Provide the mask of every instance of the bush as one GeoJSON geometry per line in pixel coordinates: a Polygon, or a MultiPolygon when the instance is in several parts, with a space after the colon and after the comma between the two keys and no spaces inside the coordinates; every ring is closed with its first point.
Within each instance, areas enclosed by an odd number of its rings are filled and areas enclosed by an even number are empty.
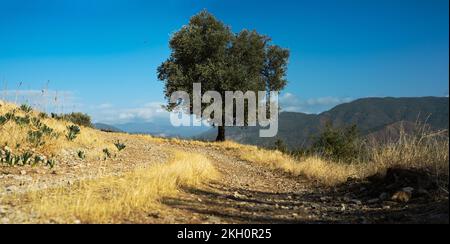
{"type": "Polygon", "coordinates": [[[123,143],[120,143],[120,141],[118,141],[115,143],[114,144],[118,150],[119,151],[121,151],[125,149],[126,147],[127,146],[123,143]]]}
{"type": "Polygon", "coordinates": [[[17,155],[14,155],[9,147],[5,146],[1,148],[0,149],[0,164],[6,164],[10,166],[24,166],[28,165],[33,166],[40,164],[53,168],[57,162],[53,159],[48,159],[44,156],[40,155],[35,155],[34,152],[28,151],[21,153],[17,155]]]}
{"type": "Polygon", "coordinates": [[[44,136],[43,132],[39,131],[30,131],[29,130],[27,139],[33,146],[37,147],[41,146],[45,144],[45,140],[44,142],[43,137],[44,136]]]}
{"type": "Polygon", "coordinates": [[[84,151],[79,150],[77,153],[78,157],[81,159],[85,159],[86,157],[86,155],[84,151]]]}
{"type": "Polygon", "coordinates": [[[107,159],[112,157],[112,155],[109,150],[110,149],[105,148],[104,150],[103,148],[104,157],[105,155],[104,160],[108,160],[107,159]]]}
{"type": "Polygon", "coordinates": [[[70,141],[73,141],[77,137],[81,130],[79,129],[81,128],[75,125],[72,125],[67,127],[68,131],[67,136],[66,134],[66,138],[70,141]]]}
{"type": "Polygon", "coordinates": [[[47,119],[49,117],[47,113],[41,112],[38,114],[38,117],[41,119],[47,119]]]}
{"type": "Polygon", "coordinates": [[[275,142],[275,150],[277,150],[281,152],[286,153],[288,152],[288,148],[287,146],[282,139],[277,139],[275,142]]]}
{"type": "Polygon", "coordinates": [[[6,124],[7,121],[8,123],[8,119],[4,116],[0,116],[0,126],[6,124]]]}
{"type": "Polygon", "coordinates": [[[358,130],[356,125],[345,127],[340,128],[336,128],[330,123],[328,123],[325,128],[321,135],[316,139],[311,149],[312,152],[325,158],[331,160],[339,162],[345,162],[350,163],[356,161],[359,157],[361,141],[358,130]]]}
{"type": "Polygon", "coordinates": [[[90,116],[86,114],[80,113],[72,113],[68,114],[62,115],[62,119],[66,120],[75,124],[79,126],[91,127],[93,126],[91,120],[90,116]]]}
{"type": "Polygon", "coordinates": [[[32,111],[32,107],[26,104],[22,104],[20,107],[20,111],[21,110],[26,113],[30,113],[32,111]]]}
{"type": "Polygon", "coordinates": [[[60,119],[61,119],[63,118],[59,115],[55,113],[51,113],[51,118],[59,120],[60,119]]]}

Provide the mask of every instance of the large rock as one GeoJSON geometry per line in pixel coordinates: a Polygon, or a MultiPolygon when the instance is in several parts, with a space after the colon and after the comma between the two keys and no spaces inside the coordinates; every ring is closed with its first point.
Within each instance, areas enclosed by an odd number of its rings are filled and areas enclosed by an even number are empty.
{"type": "Polygon", "coordinates": [[[403,191],[398,191],[392,196],[391,200],[396,201],[402,203],[408,203],[410,200],[412,196],[412,194],[411,192],[403,191]]]}

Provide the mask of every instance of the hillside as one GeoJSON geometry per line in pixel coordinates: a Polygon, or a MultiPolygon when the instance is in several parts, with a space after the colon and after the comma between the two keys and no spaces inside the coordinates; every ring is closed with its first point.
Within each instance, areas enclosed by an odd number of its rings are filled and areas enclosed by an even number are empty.
{"type": "Polygon", "coordinates": [[[372,151],[370,161],[356,164],[343,164],[316,157],[294,158],[283,153],[230,142],[216,143],[157,138],[151,136],[109,133],[81,126],[74,132],[72,123],[59,119],[48,118],[44,114],[27,107],[0,103],[0,223],[182,223],[193,224],[216,223],[434,223],[448,223],[448,170],[448,137],[443,141],[426,135],[418,141],[413,138],[405,138],[402,144],[392,144],[372,151]],[[37,143],[35,136],[40,131],[44,131],[37,143]]]}
{"type": "MultiPolygon", "coordinates": [[[[422,98],[369,98],[361,99],[348,103],[339,105],[332,109],[318,115],[288,112],[281,112],[279,119],[279,133],[277,138],[259,138],[259,128],[255,127],[251,128],[228,128],[227,133],[228,138],[241,143],[268,147],[272,147],[277,139],[280,138],[292,149],[310,145],[313,139],[324,127],[328,120],[332,122],[334,126],[357,125],[361,135],[366,136],[370,134],[376,134],[385,139],[389,135],[394,137],[399,134],[399,131],[394,132],[392,130],[401,128],[399,122],[403,122],[407,125],[418,122],[424,123],[425,122],[434,130],[449,129],[449,98],[427,97],[422,98]]],[[[212,130],[198,137],[203,139],[214,140],[217,131],[212,130]]]]}

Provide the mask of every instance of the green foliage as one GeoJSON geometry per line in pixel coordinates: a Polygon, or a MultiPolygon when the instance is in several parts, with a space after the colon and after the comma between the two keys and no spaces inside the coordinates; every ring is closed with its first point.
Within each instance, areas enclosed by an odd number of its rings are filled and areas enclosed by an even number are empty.
{"type": "Polygon", "coordinates": [[[30,113],[32,111],[32,107],[26,104],[23,104],[20,106],[20,110],[26,113],[30,113]]]}
{"type": "Polygon", "coordinates": [[[336,128],[330,123],[328,123],[325,128],[321,135],[316,139],[311,149],[313,153],[317,154],[323,157],[334,161],[351,163],[358,159],[360,149],[361,141],[359,135],[358,130],[356,125],[340,128],[336,128]]]}
{"type": "Polygon", "coordinates": [[[86,114],[80,113],[61,114],[51,113],[51,118],[58,120],[64,120],[75,124],[79,126],[92,127],[93,127],[90,116],[86,114]]]}
{"type": "Polygon", "coordinates": [[[28,115],[24,116],[26,117],[16,116],[14,116],[13,119],[16,124],[23,127],[24,126],[26,126],[30,124],[31,120],[30,116],[28,115]]]}
{"type": "Polygon", "coordinates": [[[25,117],[15,117],[13,118],[14,122],[21,126],[27,126],[32,130],[28,131],[27,137],[27,141],[33,145],[33,146],[37,147],[41,146],[45,144],[45,136],[56,138],[59,136],[57,133],[54,133],[54,130],[41,122],[42,121],[38,118],[32,117],[31,119],[29,116],[25,117]]]}
{"type": "Polygon", "coordinates": [[[78,157],[81,159],[85,159],[86,157],[86,155],[84,151],[79,150],[77,153],[78,157]]]}
{"type": "Polygon", "coordinates": [[[8,122],[8,121],[12,121],[19,125],[20,126],[25,126],[29,124],[31,120],[31,118],[28,114],[23,117],[21,116],[15,116],[16,110],[13,110],[9,112],[2,116],[0,116],[0,125],[2,125],[8,122]]]}
{"type": "Polygon", "coordinates": [[[45,144],[45,140],[44,142],[43,137],[44,136],[43,132],[39,131],[30,131],[29,130],[27,139],[33,146],[37,147],[41,146],[45,144]]]}
{"type": "Polygon", "coordinates": [[[294,150],[289,153],[294,157],[299,158],[300,158],[300,159],[304,157],[307,157],[312,155],[311,150],[311,149],[305,147],[301,147],[299,148],[294,150]]]}
{"type": "Polygon", "coordinates": [[[10,121],[8,120],[13,120],[15,117],[15,113],[16,112],[13,111],[9,112],[4,115],[7,120],[10,121]]]}
{"type": "Polygon", "coordinates": [[[118,141],[115,143],[114,144],[118,150],[119,151],[121,151],[125,149],[126,147],[127,146],[123,143],[120,143],[120,141],[118,141]]]}
{"type": "Polygon", "coordinates": [[[59,120],[62,119],[62,116],[59,115],[55,113],[51,113],[51,118],[59,120]]]}
{"type": "MultiPolygon", "coordinates": [[[[11,121],[22,127],[30,128],[27,135],[27,141],[33,145],[33,146],[37,147],[41,146],[45,144],[45,136],[56,138],[60,135],[55,133],[53,129],[42,123],[40,119],[36,117],[31,117],[27,113],[24,117],[15,115],[15,110],[14,110],[0,117],[0,125],[3,125],[9,121],[11,121]]],[[[26,106],[22,105],[20,110],[27,110],[26,106]]]]}
{"type": "Polygon", "coordinates": [[[60,135],[58,134],[53,132],[54,130],[46,125],[44,124],[40,127],[40,131],[45,135],[51,136],[55,138],[56,138],[60,135]]]}
{"type": "MultiPolygon", "coordinates": [[[[190,23],[175,33],[170,41],[171,55],[157,70],[159,79],[165,82],[165,97],[169,102],[173,91],[187,91],[192,100],[192,84],[201,82],[203,90],[216,91],[224,96],[225,91],[265,91],[269,90],[280,91],[284,88],[287,82],[285,79],[289,54],[288,50],[270,44],[270,38],[253,31],[244,30],[239,33],[233,33],[230,28],[205,10],[190,19],[190,23]]],[[[168,104],[167,109],[172,110],[179,105],[185,105],[182,100],[181,104],[168,104]]],[[[224,133],[219,133],[217,140],[224,140],[224,133]]],[[[202,104],[202,111],[210,104],[202,104]]],[[[220,126],[219,131],[224,132],[225,126],[220,126]]],[[[224,119],[226,112],[222,110],[224,119]]],[[[193,110],[186,110],[193,114],[193,110]]]]}
{"type": "Polygon", "coordinates": [[[41,119],[45,119],[49,117],[47,113],[41,112],[38,114],[38,117],[41,119]]]}
{"type": "Polygon", "coordinates": [[[28,165],[35,166],[39,164],[41,164],[52,168],[56,165],[56,160],[52,159],[48,159],[44,156],[39,155],[35,155],[34,153],[29,151],[15,155],[12,153],[11,149],[6,146],[2,147],[4,148],[0,148],[0,164],[6,164],[10,166],[24,166],[28,165]]]}
{"type": "Polygon", "coordinates": [[[24,153],[23,153],[21,158],[22,162],[22,164],[30,164],[30,160],[32,159],[33,155],[34,154],[30,152],[26,152],[24,153]]]}
{"type": "Polygon", "coordinates": [[[275,150],[277,150],[281,152],[286,153],[288,152],[288,150],[287,146],[282,139],[281,140],[280,138],[275,141],[275,150]]]}
{"type": "Polygon", "coordinates": [[[0,126],[1,126],[7,123],[8,121],[9,120],[5,117],[7,116],[0,116],[0,126]]]}
{"type": "Polygon", "coordinates": [[[69,113],[71,114],[67,114],[60,116],[65,120],[71,122],[79,126],[91,127],[93,126],[91,120],[90,116],[86,114],[80,113],[69,113]]]}
{"type": "Polygon", "coordinates": [[[109,150],[110,149],[105,148],[104,150],[103,148],[103,152],[105,156],[104,159],[105,161],[107,158],[111,158],[112,156],[112,155],[109,150]]]}
{"type": "Polygon", "coordinates": [[[78,136],[81,131],[80,127],[79,127],[75,125],[70,125],[72,126],[68,126],[67,129],[68,131],[66,137],[69,141],[73,141],[78,136]]]}
{"type": "Polygon", "coordinates": [[[43,124],[39,118],[33,117],[31,119],[31,125],[35,127],[36,128],[41,128],[39,127],[43,126],[43,124]]]}
{"type": "Polygon", "coordinates": [[[49,168],[54,168],[54,167],[56,164],[56,160],[54,159],[48,159],[46,162],[46,166],[51,167],[49,168]]]}
{"type": "MultiPolygon", "coordinates": [[[[29,129],[27,136],[27,142],[31,144],[35,148],[43,146],[45,143],[47,138],[56,138],[60,136],[55,131],[40,121],[42,116],[32,117],[30,113],[32,110],[28,105],[22,105],[19,109],[27,114],[24,116],[16,115],[17,110],[15,109],[9,112],[4,115],[0,116],[0,126],[10,121],[22,127],[29,129]]],[[[34,151],[19,152],[15,154],[13,154],[10,148],[6,146],[0,149],[0,163],[15,166],[19,166],[30,165],[34,166],[38,164],[42,164],[53,168],[56,163],[55,159],[48,159],[44,156],[36,155],[34,151]]],[[[21,144],[17,143],[14,148],[17,150],[21,148],[21,144]]]]}

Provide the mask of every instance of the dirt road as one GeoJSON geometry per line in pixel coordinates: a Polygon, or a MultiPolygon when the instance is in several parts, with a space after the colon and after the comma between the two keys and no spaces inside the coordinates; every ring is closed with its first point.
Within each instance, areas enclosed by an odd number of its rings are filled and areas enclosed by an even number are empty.
{"type": "Polygon", "coordinates": [[[448,221],[448,203],[435,203],[440,206],[428,206],[422,203],[414,203],[409,205],[392,202],[380,202],[376,203],[355,198],[359,192],[347,192],[346,186],[330,189],[320,185],[304,178],[291,176],[283,172],[269,169],[263,166],[241,160],[235,157],[229,151],[200,147],[185,149],[203,154],[209,157],[221,174],[222,178],[199,189],[186,189],[178,198],[164,199],[163,203],[171,210],[162,214],[153,214],[149,222],[194,223],[335,223],[404,223],[433,222],[440,223],[448,221]],[[435,209],[439,209],[438,213],[434,213],[435,209]],[[447,205],[447,209],[442,210],[447,205]],[[442,215],[442,211],[447,213],[442,215]]]}

